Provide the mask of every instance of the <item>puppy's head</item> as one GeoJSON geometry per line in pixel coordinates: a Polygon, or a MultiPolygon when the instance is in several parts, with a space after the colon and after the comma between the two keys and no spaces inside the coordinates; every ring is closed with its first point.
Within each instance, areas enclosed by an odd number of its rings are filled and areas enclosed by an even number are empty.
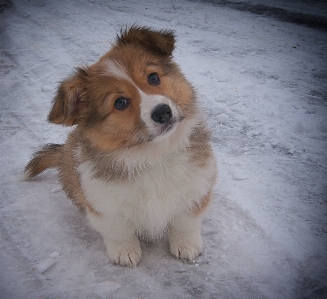
{"type": "Polygon", "coordinates": [[[172,60],[172,52],[174,48],[175,40],[173,33],[169,31],[154,31],[148,28],[138,27],[133,27],[121,32],[111,50],[91,66],[77,69],[75,74],[60,85],[48,118],[50,122],[68,126],[77,125],[85,135],[89,139],[100,148],[106,150],[112,150],[124,147],[131,147],[141,143],[154,141],[171,135],[183,120],[191,117],[195,112],[195,99],[193,89],[184,77],[177,66],[172,60]]]}

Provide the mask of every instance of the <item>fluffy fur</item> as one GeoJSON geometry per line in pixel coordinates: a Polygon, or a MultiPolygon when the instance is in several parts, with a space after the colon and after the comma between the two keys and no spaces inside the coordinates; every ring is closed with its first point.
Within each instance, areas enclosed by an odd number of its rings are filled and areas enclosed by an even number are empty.
{"type": "Polygon", "coordinates": [[[156,239],[168,231],[171,253],[178,258],[193,260],[201,253],[203,246],[201,235],[201,224],[205,211],[209,205],[211,193],[216,177],[216,167],[212,149],[209,143],[210,136],[199,111],[194,90],[172,59],[175,41],[174,34],[169,31],[156,31],[142,27],[132,27],[120,33],[111,49],[93,65],[77,69],[75,74],[61,83],[48,118],[50,122],[74,127],[64,145],[51,144],[36,153],[25,169],[25,176],[30,179],[50,167],[58,168],[61,182],[67,195],[80,209],[84,210],[92,226],[102,234],[110,260],[119,265],[135,266],[139,263],[142,254],[138,238],[156,239]]]}

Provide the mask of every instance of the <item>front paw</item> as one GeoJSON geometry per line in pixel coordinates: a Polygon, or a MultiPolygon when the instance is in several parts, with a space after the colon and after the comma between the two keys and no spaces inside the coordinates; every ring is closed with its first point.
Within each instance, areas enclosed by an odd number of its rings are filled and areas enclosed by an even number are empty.
{"type": "Polygon", "coordinates": [[[141,259],[142,253],[139,241],[138,241],[137,237],[135,237],[131,240],[127,241],[111,241],[106,244],[108,254],[110,261],[117,265],[123,266],[134,267],[139,263],[141,259]]]}
{"type": "Polygon", "coordinates": [[[203,242],[201,236],[197,235],[181,236],[176,235],[174,236],[170,236],[169,240],[170,244],[170,250],[172,254],[176,257],[180,259],[185,259],[189,261],[193,261],[196,257],[200,255],[203,249],[203,242]]]}

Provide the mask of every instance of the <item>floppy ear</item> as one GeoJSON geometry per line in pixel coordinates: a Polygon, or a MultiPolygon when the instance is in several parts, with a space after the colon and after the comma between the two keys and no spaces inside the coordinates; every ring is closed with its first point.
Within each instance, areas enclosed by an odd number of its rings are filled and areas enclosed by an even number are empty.
{"type": "Polygon", "coordinates": [[[82,119],[84,114],[87,107],[87,103],[84,98],[85,89],[85,85],[88,79],[88,69],[78,68],[76,74],[62,82],[58,89],[57,94],[53,101],[53,105],[51,110],[48,116],[48,121],[52,123],[65,125],[67,126],[71,126],[78,123],[82,119]]]}
{"type": "Polygon", "coordinates": [[[152,53],[157,54],[164,56],[171,56],[174,49],[175,43],[175,37],[173,31],[166,30],[156,31],[146,27],[139,27],[133,26],[128,29],[128,28],[121,32],[121,35],[117,37],[117,45],[122,44],[136,44],[140,45],[145,48],[152,53]]]}

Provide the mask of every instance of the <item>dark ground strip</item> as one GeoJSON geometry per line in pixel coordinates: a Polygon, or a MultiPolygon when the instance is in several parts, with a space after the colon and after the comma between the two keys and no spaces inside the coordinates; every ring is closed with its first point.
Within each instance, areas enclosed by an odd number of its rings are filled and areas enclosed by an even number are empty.
{"type": "MultiPolygon", "coordinates": [[[[259,4],[254,4],[243,2],[235,2],[227,0],[201,0],[204,2],[226,7],[229,7],[240,11],[244,11],[277,19],[281,21],[293,23],[315,28],[327,31],[327,11],[326,13],[326,17],[316,15],[293,12],[284,9],[275,7],[267,5],[259,4]]],[[[318,2],[324,3],[324,1],[306,1],[309,5],[313,6],[318,2]]],[[[293,4],[296,5],[296,3],[293,4]]]]}

